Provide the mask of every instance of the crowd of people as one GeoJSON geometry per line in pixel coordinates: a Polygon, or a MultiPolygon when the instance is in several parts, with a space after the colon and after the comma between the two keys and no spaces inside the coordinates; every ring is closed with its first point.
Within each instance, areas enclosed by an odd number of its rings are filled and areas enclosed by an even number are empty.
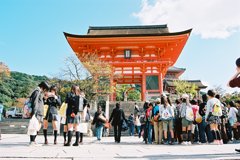
{"type": "MultiPolygon", "coordinates": [[[[114,139],[116,143],[120,143],[121,139],[121,132],[123,131],[124,125],[128,124],[129,135],[133,137],[136,133],[139,137],[143,137],[144,143],[149,144],[176,144],[176,143],[188,145],[195,143],[200,144],[221,144],[231,142],[237,142],[240,138],[240,101],[231,101],[227,103],[221,101],[220,96],[215,94],[214,90],[209,90],[206,94],[202,95],[202,99],[190,99],[188,95],[184,94],[173,103],[168,96],[164,95],[152,102],[146,101],[141,109],[135,104],[133,113],[126,119],[123,109],[120,108],[120,103],[116,103],[116,108],[114,108],[108,121],[100,105],[93,117],[91,124],[95,126],[97,140],[101,140],[106,123],[111,123],[114,131],[114,139]]],[[[88,124],[91,118],[90,111],[89,113],[90,106],[79,86],[73,85],[71,89],[71,92],[67,93],[64,103],[67,104],[65,115],[59,118],[58,111],[62,105],[61,98],[57,93],[57,87],[53,85],[50,87],[46,82],[42,82],[33,92],[30,97],[31,105],[31,116],[30,124],[33,119],[37,120],[39,124],[37,130],[33,132],[27,132],[30,136],[30,144],[32,145],[36,144],[35,139],[43,123],[44,144],[48,144],[47,134],[48,124],[50,122],[52,123],[54,136],[54,144],[57,144],[58,126],[58,121],[61,121],[64,127],[63,135],[64,139],[64,146],[77,146],[83,142],[83,134],[87,132],[88,124]],[[72,144],[72,138],[75,131],[75,143],[72,144]],[[47,105],[48,107],[44,114],[44,105],[47,105]]]]}
{"type": "MultiPolygon", "coordinates": [[[[221,101],[219,95],[216,95],[213,90],[209,90],[206,94],[202,95],[201,99],[194,98],[190,100],[188,94],[183,94],[180,99],[175,100],[175,103],[172,103],[168,96],[163,95],[161,98],[157,98],[154,102],[145,102],[142,113],[138,112],[135,115],[134,120],[136,131],[139,137],[143,137],[144,143],[149,144],[155,143],[156,144],[170,144],[170,145],[178,143],[180,144],[189,145],[194,143],[199,144],[221,144],[225,143],[234,142],[240,140],[240,101],[235,102],[231,101],[227,103],[221,101]]],[[[128,121],[131,125],[132,114],[128,121]]],[[[129,132],[131,136],[132,134],[131,129],[129,132]]]]}
{"type": "MultiPolygon", "coordinates": [[[[89,124],[95,125],[96,135],[98,141],[102,140],[103,129],[109,127],[111,122],[114,132],[114,139],[116,143],[120,143],[121,139],[121,132],[127,130],[128,127],[130,137],[137,134],[139,138],[143,137],[144,144],[167,144],[171,145],[176,144],[190,145],[194,143],[197,144],[223,144],[240,141],[240,100],[227,102],[222,101],[220,95],[216,94],[213,90],[210,90],[200,98],[190,98],[188,94],[178,95],[181,97],[173,101],[169,97],[164,94],[160,97],[151,102],[146,101],[141,109],[135,102],[134,110],[127,119],[125,113],[118,102],[110,115],[109,121],[99,105],[91,121],[90,109],[90,105],[83,92],[78,85],[71,86],[71,91],[67,94],[64,102],[62,102],[60,97],[57,92],[58,88],[54,85],[50,86],[47,82],[41,82],[38,86],[32,93],[26,105],[27,113],[30,119],[28,130],[28,134],[30,137],[30,145],[36,145],[36,138],[43,123],[44,144],[48,144],[48,122],[52,123],[54,136],[54,144],[57,144],[57,138],[59,130],[59,123],[63,124],[64,128],[63,130],[64,146],[77,146],[83,142],[83,134],[88,132],[89,124]],[[72,143],[73,132],[75,135],[75,142],[72,143]],[[62,110],[59,116],[59,109],[62,110]]],[[[229,82],[229,87],[240,87],[240,58],[236,60],[237,72],[229,82]]],[[[1,104],[0,109],[0,113],[3,114],[3,108],[1,104]]],[[[236,149],[239,153],[240,150],[236,149]]],[[[0,137],[1,139],[1,130],[0,137]]]]}

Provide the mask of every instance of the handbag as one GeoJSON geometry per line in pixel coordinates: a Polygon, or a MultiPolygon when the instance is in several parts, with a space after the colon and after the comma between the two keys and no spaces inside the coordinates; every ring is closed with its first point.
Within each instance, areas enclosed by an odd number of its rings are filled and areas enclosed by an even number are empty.
{"type": "Polygon", "coordinates": [[[105,123],[104,124],[105,129],[106,128],[110,128],[110,124],[111,123],[107,122],[105,123]]]}
{"type": "Polygon", "coordinates": [[[125,120],[124,120],[122,124],[122,128],[121,131],[125,131],[128,130],[128,126],[125,120]]]}
{"type": "Polygon", "coordinates": [[[29,122],[28,130],[27,134],[30,135],[37,135],[37,131],[38,132],[40,128],[38,127],[40,127],[39,122],[35,115],[33,115],[29,122]]]}
{"type": "Polygon", "coordinates": [[[154,118],[154,122],[158,122],[159,120],[160,115],[155,115],[154,118]]]}

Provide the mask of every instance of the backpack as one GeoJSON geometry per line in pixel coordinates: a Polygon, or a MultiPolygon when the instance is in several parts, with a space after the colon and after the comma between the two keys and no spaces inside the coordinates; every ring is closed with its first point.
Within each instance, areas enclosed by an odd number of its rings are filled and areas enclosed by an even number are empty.
{"type": "Polygon", "coordinates": [[[31,97],[27,99],[24,104],[23,113],[23,118],[30,118],[32,113],[32,101],[31,97]]]}
{"type": "Polygon", "coordinates": [[[193,121],[194,120],[194,116],[192,108],[188,106],[186,106],[186,119],[189,121],[193,121]]]}
{"type": "Polygon", "coordinates": [[[164,120],[170,120],[172,118],[170,113],[168,109],[166,108],[164,108],[163,112],[161,114],[161,118],[159,119],[164,120]]]}
{"type": "Polygon", "coordinates": [[[34,90],[29,98],[25,101],[23,109],[23,118],[31,118],[32,113],[33,109],[32,106],[33,108],[33,102],[32,97],[33,93],[37,91],[38,90],[34,90]]]}
{"type": "Polygon", "coordinates": [[[218,104],[220,103],[215,103],[213,106],[212,111],[212,115],[215,116],[222,116],[222,109],[220,105],[218,104]]]}
{"type": "Polygon", "coordinates": [[[149,121],[151,121],[152,117],[152,109],[148,108],[146,111],[146,119],[149,121]]]}
{"type": "Polygon", "coordinates": [[[197,110],[195,119],[196,123],[201,123],[202,121],[202,117],[197,110]]]}

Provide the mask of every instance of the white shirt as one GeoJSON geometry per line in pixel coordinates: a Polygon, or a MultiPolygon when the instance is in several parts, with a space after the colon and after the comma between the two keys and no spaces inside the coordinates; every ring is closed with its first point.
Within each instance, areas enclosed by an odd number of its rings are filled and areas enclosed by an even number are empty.
{"type": "Polygon", "coordinates": [[[207,101],[207,103],[206,107],[207,105],[206,110],[206,117],[208,117],[209,113],[213,111],[213,107],[215,103],[216,104],[220,106],[222,106],[220,101],[218,100],[220,99],[218,99],[214,97],[215,98],[212,98],[207,101]]]}
{"type": "Polygon", "coordinates": [[[235,120],[237,119],[237,115],[238,111],[235,107],[230,107],[230,109],[228,115],[229,120],[231,118],[235,120]]]}

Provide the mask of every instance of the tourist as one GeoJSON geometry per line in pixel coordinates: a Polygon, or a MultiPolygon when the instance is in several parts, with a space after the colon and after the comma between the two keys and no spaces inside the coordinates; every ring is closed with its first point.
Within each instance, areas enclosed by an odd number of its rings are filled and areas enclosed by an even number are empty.
{"type": "Polygon", "coordinates": [[[95,123],[96,132],[96,136],[98,141],[101,141],[103,128],[105,122],[106,124],[107,120],[105,115],[103,111],[102,112],[102,107],[100,106],[98,106],[98,108],[94,115],[94,116],[92,124],[93,126],[95,123]]]}
{"type": "Polygon", "coordinates": [[[153,110],[154,122],[154,130],[155,142],[156,144],[160,144],[162,143],[163,131],[163,124],[161,118],[160,120],[160,115],[159,110],[161,110],[161,99],[159,98],[158,97],[155,101],[155,106],[153,110]]]}
{"type": "Polygon", "coordinates": [[[123,121],[125,121],[127,124],[127,121],[125,117],[124,111],[120,108],[120,104],[118,103],[116,103],[116,106],[113,110],[110,117],[109,122],[111,123],[112,120],[112,124],[114,128],[114,138],[116,143],[120,143],[121,139],[121,133],[123,121]]]}
{"type": "Polygon", "coordinates": [[[207,94],[208,96],[207,106],[206,111],[206,121],[210,126],[211,131],[213,138],[213,144],[223,144],[220,131],[219,132],[218,126],[221,122],[220,117],[222,116],[222,112],[221,103],[216,97],[215,99],[215,92],[212,90],[208,90],[207,94]]]}
{"type": "Polygon", "coordinates": [[[141,131],[141,128],[140,115],[137,115],[135,118],[135,126],[137,130],[138,137],[140,138],[141,134],[140,135],[141,131]]]}
{"type": "Polygon", "coordinates": [[[148,107],[145,112],[145,121],[146,119],[144,134],[144,138],[145,144],[150,143],[148,144],[152,144],[152,137],[153,121],[153,113],[152,108],[153,110],[153,104],[151,103],[149,103],[148,107]]]}
{"type": "Polygon", "coordinates": [[[182,142],[181,133],[182,135],[182,122],[181,122],[182,120],[180,114],[181,101],[182,100],[178,99],[175,101],[176,105],[174,112],[175,112],[174,115],[175,113],[174,120],[175,118],[174,125],[175,136],[178,142],[178,144],[181,144],[182,142]]]}
{"type": "MultiPolygon", "coordinates": [[[[76,140],[73,146],[78,146],[79,144],[79,140],[80,134],[79,130],[80,116],[79,97],[78,95],[80,92],[79,86],[75,86],[74,89],[74,93],[69,95],[71,97],[67,97],[66,99],[66,103],[67,101],[68,106],[66,114],[67,118],[68,138],[67,143],[63,145],[66,146],[71,146],[71,142],[73,134],[73,129],[75,130],[76,140]]],[[[81,109],[83,108],[82,106],[81,109]]]]}
{"type": "Polygon", "coordinates": [[[58,130],[57,126],[58,122],[58,110],[61,105],[61,100],[59,95],[58,97],[57,91],[57,87],[53,85],[53,86],[50,87],[50,92],[45,95],[48,96],[44,98],[46,98],[45,101],[46,101],[45,104],[48,105],[48,109],[45,118],[44,116],[43,131],[44,137],[45,139],[44,144],[48,144],[47,136],[48,122],[52,122],[52,126],[54,131],[54,144],[57,144],[57,138],[58,130]]]}
{"type": "Polygon", "coordinates": [[[228,105],[230,109],[229,110],[228,118],[231,129],[230,132],[231,130],[231,134],[233,130],[233,134],[235,135],[232,135],[231,140],[232,141],[236,140],[237,139],[238,139],[237,123],[238,108],[237,110],[236,105],[233,101],[230,101],[228,105]]]}
{"type": "MultiPolygon", "coordinates": [[[[240,88],[240,56],[236,61],[236,67],[237,65],[236,72],[232,78],[230,80],[228,84],[229,86],[233,88],[233,87],[237,87],[240,88]]],[[[236,149],[237,152],[240,152],[240,149],[236,149]]]]}
{"type": "Polygon", "coordinates": [[[75,95],[76,85],[72,85],[71,90],[71,92],[67,93],[65,100],[65,102],[67,105],[68,107],[70,104],[69,110],[67,106],[67,108],[65,118],[66,116],[65,120],[64,118],[65,122],[63,122],[64,126],[63,134],[64,140],[64,146],[67,142],[67,138],[66,138],[68,130],[67,120],[68,116],[67,118],[67,112],[69,115],[70,111],[71,113],[70,108],[73,104],[75,95]]]}
{"type": "Polygon", "coordinates": [[[129,136],[134,136],[134,114],[133,116],[132,112],[128,118],[128,122],[129,132],[129,136]]]}
{"type": "Polygon", "coordinates": [[[139,114],[140,110],[139,107],[135,101],[134,108],[134,117],[135,117],[139,114]]]}
{"type": "Polygon", "coordinates": [[[209,134],[206,129],[207,125],[206,120],[206,108],[207,96],[208,95],[204,94],[202,96],[202,101],[199,105],[199,111],[198,111],[200,115],[201,117],[202,115],[202,121],[198,124],[199,132],[200,143],[203,144],[205,144],[207,142],[206,139],[206,133],[209,138],[211,136],[212,137],[209,131],[209,134]]]}
{"type": "Polygon", "coordinates": [[[189,102],[189,96],[187,94],[183,94],[182,97],[182,103],[180,109],[180,113],[182,120],[182,142],[183,140],[182,144],[191,144],[192,134],[191,136],[192,124],[194,119],[192,107],[190,103],[189,102]]]}
{"type": "Polygon", "coordinates": [[[30,137],[30,145],[37,145],[36,141],[35,140],[39,130],[40,130],[43,120],[44,110],[44,106],[43,97],[45,93],[49,90],[49,86],[47,82],[41,82],[38,86],[32,93],[30,97],[32,111],[31,114],[30,124],[32,121],[32,120],[36,118],[39,124],[38,129],[35,131],[31,133],[29,133],[30,137]]]}
{"type": "Polygon", "coordinates": [[[197,113],[199,113],[199,108],[197,100],[193,99],[189,102],[191,103],[194,116],[194,119],[192,127],[192,131],[194,139],[193,140],[194,143],[199,143],[199,131],[198,124],[195,119],[196,119],[197,113]]]}
{"type": "Polygon", "coordinates": [[[174,141],[173,123],[174,112],[173,111],[171,108],[171,103],[170,105],[167,99],[167,97],[162,97],[162,98],[161,102],[162,100],[163,105],[160,110],[159,112],[160,114],[160,119],[161,119],[163,124],[164,140],[164,144],[168,144],[172,145],[174,141]],[[171,135],[171,139],[168,143],[168,131],[169,131],[171,135]]]}
{"type": "Polygon", "coordinates": [[[77,96],[77,103],[79,107],[80,120],[79,127],[79,140],[80,138],[79,143],[81,143],[82,145],[83,139],[83,134],[86,134],[88,131],[88,122],[86,122],[86,117],[88,109],[87,104],[87,100],[85,96],[85,93],[80,89],[79,91],[78,89],[77,96]]]}

